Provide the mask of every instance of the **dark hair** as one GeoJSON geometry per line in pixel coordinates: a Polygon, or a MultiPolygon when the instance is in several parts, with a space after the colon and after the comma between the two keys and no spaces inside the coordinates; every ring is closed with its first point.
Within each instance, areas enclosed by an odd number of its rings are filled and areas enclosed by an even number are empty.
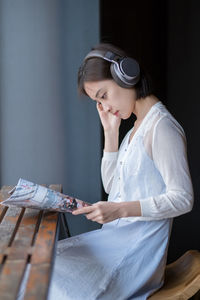
{"type": "MultiPolygon", "coordinates": [[[[99,81],[109,79],[113,79],[110,70],[110,62],[98,57],[94,57],[86,60],[82,64],[79,69],[78,74],[78,88],[79,94],[87,95],[84,87],[84,83],[90,81],[99,81]]],[[[151,81],[143,69],[140,63],[140,79],[136,85],[131,88],[135,88],[137,99],[144,98],[152,94],[152,90],[151,81]]],[[[111,44],[104,43],[100,43],[90,50],[97,50],[110,51],[120,56],[129,56],[126,52],[119,48],[111,44]]]]}

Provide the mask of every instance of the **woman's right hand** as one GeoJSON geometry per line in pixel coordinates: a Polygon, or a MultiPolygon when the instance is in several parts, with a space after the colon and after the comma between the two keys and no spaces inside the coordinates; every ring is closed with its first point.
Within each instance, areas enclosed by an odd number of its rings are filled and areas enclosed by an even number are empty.
{"type": "Polygon", "coordinates": [[[105,111],[103,108],[102,104],[98,102],[97,104],[97,108],[100,118],[104,131],[105,132],[118,132],[120,124],[121,124],[121,118],[113,114],[109,111],[105,111]]]}

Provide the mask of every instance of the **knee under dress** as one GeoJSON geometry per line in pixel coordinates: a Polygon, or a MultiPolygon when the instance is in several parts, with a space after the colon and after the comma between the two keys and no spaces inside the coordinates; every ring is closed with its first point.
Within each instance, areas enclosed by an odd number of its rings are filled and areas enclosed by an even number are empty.
{"type": "Polygon", "coordinates": [[[185,134],[181,127],[160,100],[151,107],[129,144],[129,139],[132,129],[127,134],[121,144],[118,152],[104,152],[102,160],[102,178],[105,191],[109,194],[108,201],[118,202],[125,201],[140,201],[142,216],[138,217],[121,218],[105,224],[99,229],[59,241],[54,266],[48,300],[126,300],[131,299],[144,300],[155,291],[162,286],[164,278],[164,271],[166,263],[167,251],[173,218],[191,210],[193,203],[193,192],[187,159],[185,134]]]}

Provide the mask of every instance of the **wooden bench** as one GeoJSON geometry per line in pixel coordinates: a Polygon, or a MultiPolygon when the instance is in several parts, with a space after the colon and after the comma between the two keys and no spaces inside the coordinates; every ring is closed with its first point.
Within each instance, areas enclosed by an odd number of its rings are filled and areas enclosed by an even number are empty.
{"type": "Polygon", "coordinates": [[[152,300],[185,300],[189,299],[193,296],[195,297],[191,298],[195,300],[200,300],[200,252],[196,250],[189,250],[182,256],[174,262],[166,266],[165,281],[163,287],[150,297],[147,299],[152,300]]]}
{"type": "MultiPolygon", "coordinates": [[[[15,300],[19,294],[21,283],[26,273],[27,283],[23,300],[43,300],[47,299],[49,285],[51,277],[51,271],[53,262],[55,245],[58,238],[58,224],[61,214],[56,212],[46,212],[27,208],[5,207],[0,205],[0,300],[15,300]]],[[[8,191],[12,190],[12,186],[3,186],[0,192],[0,202],[9,197],[8,191]]],[[[61,185],[50,185],[49,187],[60,192],[62,189],[61,185]]]]}

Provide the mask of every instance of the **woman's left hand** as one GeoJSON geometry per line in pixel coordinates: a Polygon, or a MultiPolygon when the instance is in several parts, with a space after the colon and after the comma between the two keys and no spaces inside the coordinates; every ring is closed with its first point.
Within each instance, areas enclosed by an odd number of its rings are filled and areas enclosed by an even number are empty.
{"type": "Polygon", "coordinates": [[[120,215],[121,213],[121,207],[120,203],[110,202],[99,201],[99,202],[93,204],[93,205],[81,208],[79,208],[72,212],[73,215],[85,214],[86,218],[89,220],[91,220],[99,223],[102,224],[109,222],[110,222],[121,217],[120,215]]]}

